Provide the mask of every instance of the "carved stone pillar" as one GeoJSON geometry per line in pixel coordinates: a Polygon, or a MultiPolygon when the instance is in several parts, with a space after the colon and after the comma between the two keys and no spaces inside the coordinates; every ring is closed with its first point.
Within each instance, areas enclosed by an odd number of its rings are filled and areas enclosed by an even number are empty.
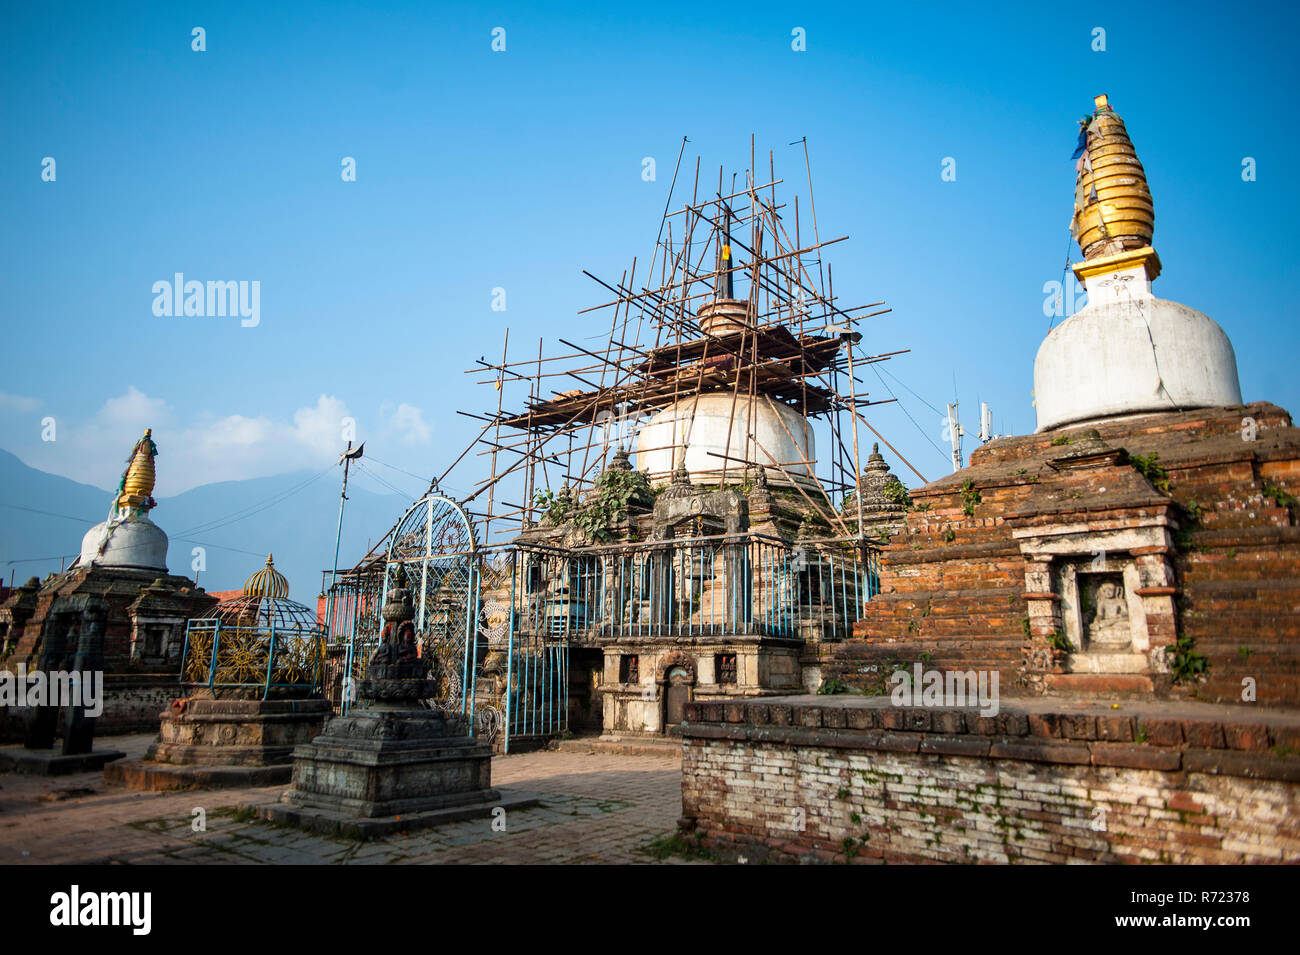
{"type": "Polygon", "coordinates": [[[1052,563],[1050,558],[1034,558],[1027,560],[1025,573],[1026,587],[1024,598],[1027,604],[1031,637],[1050,637],[1061,630],[1059,606],[1060,597],[1054,592],[1052,577],[1052,563]]]}
{"type": "Polygon", "coordinates": [[[40,662],[40,668],[47,682],[46,705],[33,707],[28,717],[24,735],[24,746],[28,749],[53,749],[58,719],[59,705],[48,696],[50,674],[64,668],[67,655],[69,630],[72,624],[72,615],[66,612],[48,615],[45,625],[40,662]]]}
{"type": "MultiPolygon", "coordinates": [[[[94,675],[103,671],[104,638],[107,625],[108,604],[104,600],[95,598],[88,601],[83,611],[78,646],[72,667],[81,701],[86,699],[86,686],[93,686],[94,675]]],[[[79,705],[79,701],[69,701],[65,715],[62,754],[75,755],[91,752],[93,745],[95,718],[86,715],[84,706],[79,705]]]]}

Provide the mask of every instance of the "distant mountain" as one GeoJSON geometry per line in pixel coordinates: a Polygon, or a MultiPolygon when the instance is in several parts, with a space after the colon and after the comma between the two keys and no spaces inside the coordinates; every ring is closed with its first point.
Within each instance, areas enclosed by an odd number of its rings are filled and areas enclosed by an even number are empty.
{"type": "MultiPolygon", "coordinates": [[[[311,606],[333,557],[341,472],[334,468],[322,475],[307,470],[270,477],[203,485],[161,500],[150,516],[169,536],[168,564],[170,572],[195,578],[193,548],[203,546],[207,569],[197,574],[198,583],[209,591],[237,589],[273,552],[276,566],[290,581],[291,597],[311,606]]],[[[7,585],[11,575],[17,584],[34,575],[42,577],[76,558],[84,532],[108,516],[112,493],[30,467],[9,452],[0,449],[0,570],[7,585]]],[[[339,566],[350,566],[395,523],[411,502],[395,494],[376,494],[350,483],[343,527],[339,566]]]]}

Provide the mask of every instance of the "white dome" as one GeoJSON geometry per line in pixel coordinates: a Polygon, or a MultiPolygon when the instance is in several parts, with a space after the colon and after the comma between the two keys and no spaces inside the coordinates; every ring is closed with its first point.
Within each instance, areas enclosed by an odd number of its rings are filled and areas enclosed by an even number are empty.
{"type": "Polygon", "coordinates": [[[82,567],[93,563],[102,567],[118,567],[167,571],[166,559],[168,547],[168,536],[146,516],[134,516],[126,519],[116,518],[94,526],[83,538],[78,562],[82,567]]]}
{"type": "Polygon", "coordinates": [[[1209,317],[1184,305],[1147,295],[1124,301],[1091,302],[1051,332],[1039,348],[1033,369],[1038,432],[1112,416],[1242,404],[1235,353],[1225,332],[1209,317]]]}
{"type": "Polygon", "coordinates": [[[742,480],[746,460],[766,466],[771,483],[782,484],[786,479],[774,462],[779,462],[790,474],[805,477],[812,473],[810,465],[798,462],[815,461],[815,443],[811,425],[795,410],[774,400],[770,403],[761,396],[752,402],[747,396],[715,393],[684,399],[658,413],[640,429],[636,443],[636,465],[639,470],[648,471],[652,480],[668,479],[678,464],[682,441],[688,442],[684,463],[695,483],[718,483],[725,463],[729,479],[742,480]],[[754,442],[746,442],[747,429],[754,435],[754,442]],[[730,455],[728,460],[716,455],[730,455]]]}

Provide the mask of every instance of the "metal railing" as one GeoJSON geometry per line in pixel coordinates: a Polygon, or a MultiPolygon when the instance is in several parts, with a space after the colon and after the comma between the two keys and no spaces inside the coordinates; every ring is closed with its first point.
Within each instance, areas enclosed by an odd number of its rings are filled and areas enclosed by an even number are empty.
{"type": "Polygon", "coordinates": [[[518,632],[577,638],[646,637],[746,634],[804,639],[836,640],[848,637],[867,600],[879,592],[878,551],[856,539],[807,541],[794,544],[755,535],[682,539],[567,552],[536,545],[520,545],[516,567],[515,608],[518,632]]]}
{"type": "Polygon", "coordinates": [[[323,633],[316,629],[282,629],[228,624],[216,619],[191,620],[187,628],[180,681],[187,684],[215,688],[260,688],[264,699],[274,689],[293,689],[316,693],[321,687],[324,673],[325,641],[323,633]]]}

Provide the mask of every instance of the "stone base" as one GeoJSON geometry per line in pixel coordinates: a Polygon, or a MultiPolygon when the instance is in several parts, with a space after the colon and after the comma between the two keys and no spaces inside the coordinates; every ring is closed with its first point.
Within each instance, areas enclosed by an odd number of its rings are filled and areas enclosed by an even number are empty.
{"type": "Polygon", "coordinates": [[[490,786],[491,747],[467,736],[464,720],[435,710],[374,705],[331,720],[320,737],[293,752],[292,788],[282,798],[290,806],[348,819],[378,819],[415,814],[500,799],[490,786]]]}
{"type": "Polygon", "coordinates": [[[33,750],[18,746],[2,746],[0,750],[0,772],[10,772],[32,775],[58,776],[76,773],[97,771],[113,761],[123,759],[126,753],[114,750],[99,750],[83,754],[63,755],[59,749],[45,749],[33,750]]]}
{"type": "Polygon", "coordinates": [[[332,709],[327,700],[317,698],[295,699],[216,699],[201,692],[173,703],[172,708],[162,714],[159,737],[146,754],[146,760],[180,766],[241,767],[289,766],[296,746],[307,743],[320,732],[332,709]]]}
{"type": "Polygon", "coordinates": [[[488,790],[482,793],[471,794],[472,802],[422,812],[384,817],[357,817],[319,808],[307,808],[284,803],[239,806],[253,812],[257,817],[276,825],[291,826],[318,833],[360,840],[366,840],[396,833],[408,832],[475,818],[489,818],[498,807],[507,811],[529,808],[540,804],[540,797],[528,793],[488,790]]]}
{"type": "Polygon", "coordinates": [[[121,760],[104,766],[104,781],[109,784],[125,786],[137,790],[158,792],[197,789],[247,788],[288,784],[291,780],[292,766],[288,763],[266,766],[245,766],[175,765],[147,760],[121,760]]]}

